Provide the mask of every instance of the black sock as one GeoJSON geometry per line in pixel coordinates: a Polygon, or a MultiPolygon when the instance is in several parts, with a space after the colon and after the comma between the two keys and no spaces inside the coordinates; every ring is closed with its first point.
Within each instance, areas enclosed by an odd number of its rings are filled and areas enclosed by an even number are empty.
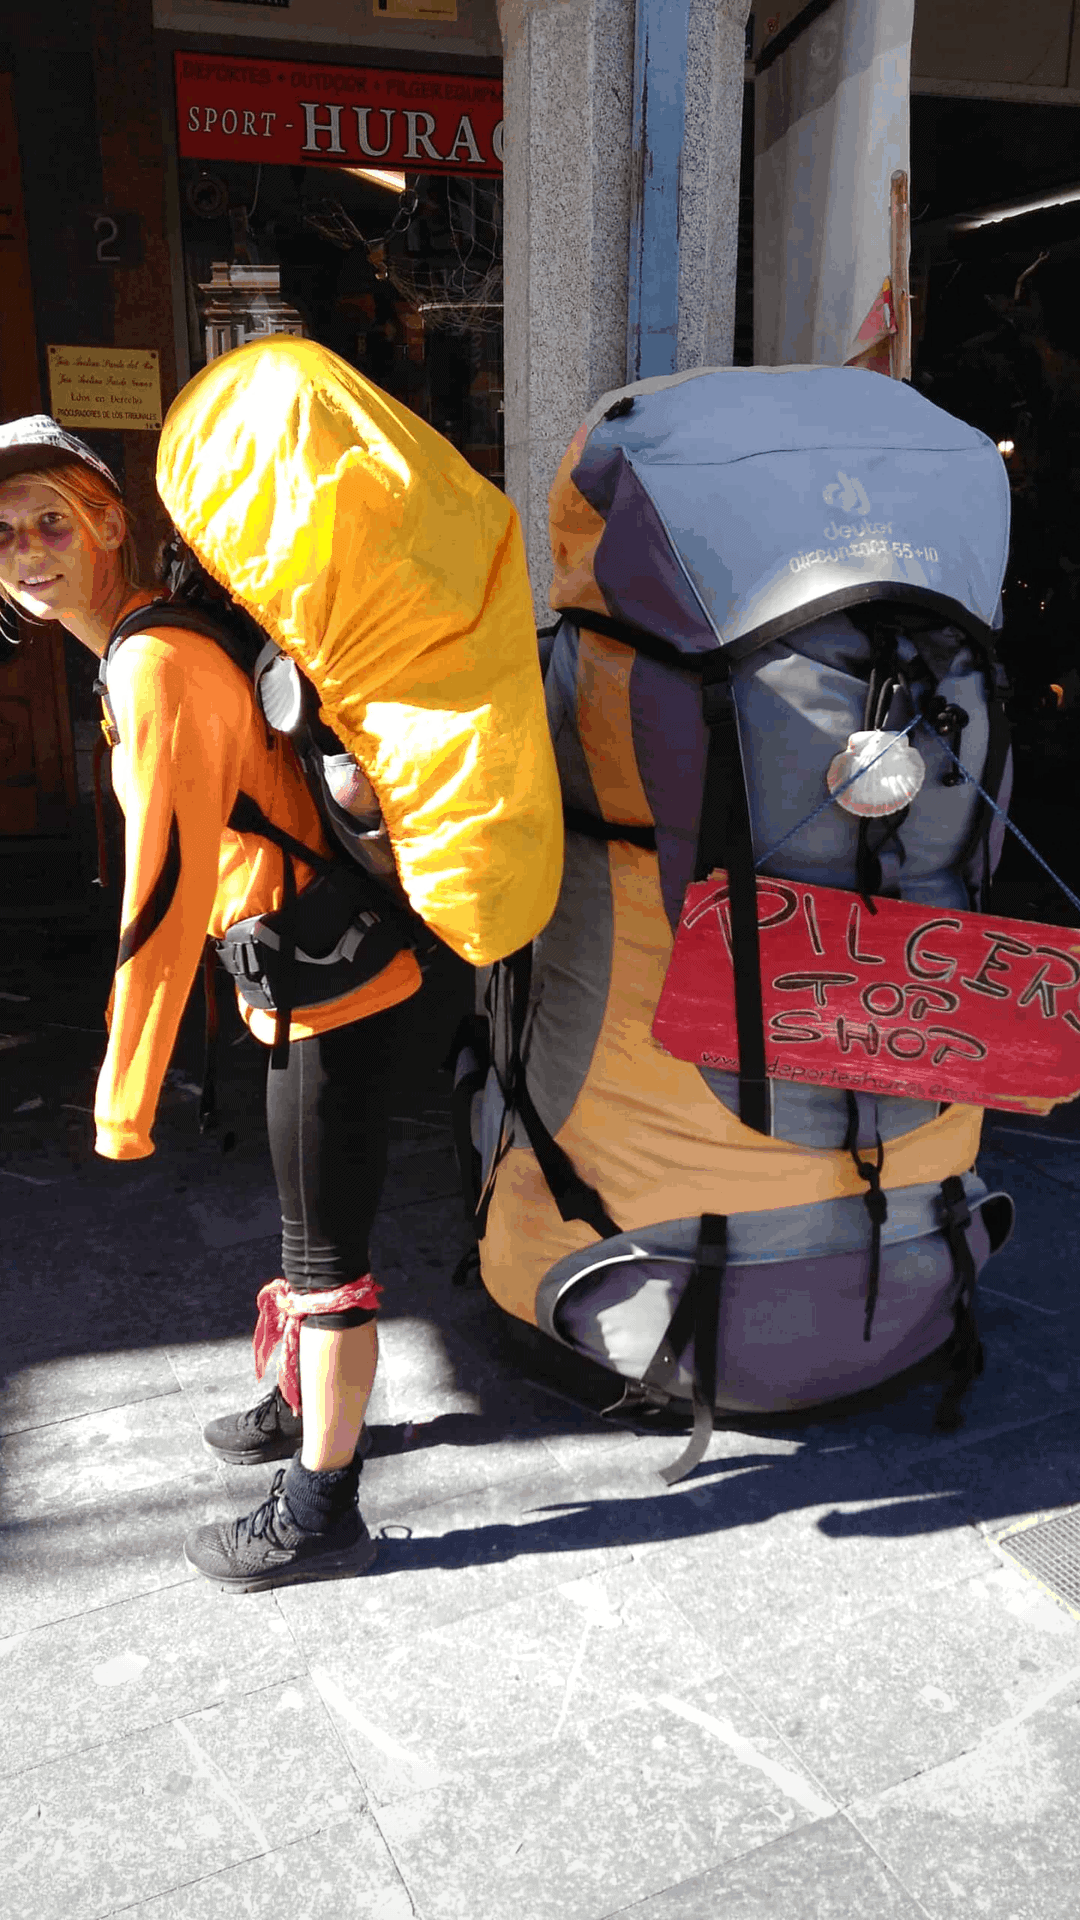
{"type": "Polygon", "coordinates": [[[312,1471],[303,1467],[299,1452],[289,1461],[282,1490],[297,1524],[307,1532],[329,1532],[356,1503],[359,1475],[357,1463],[353,1461],[343,1467],[326,1471],[312,1471]]]}

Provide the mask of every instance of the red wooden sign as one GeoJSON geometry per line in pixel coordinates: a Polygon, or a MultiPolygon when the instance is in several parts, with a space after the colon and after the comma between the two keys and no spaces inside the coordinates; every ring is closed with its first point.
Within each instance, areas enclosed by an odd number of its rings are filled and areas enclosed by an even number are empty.
{"type": "MultiPolygon", "coordinates": [[[[1080,1092],[1080,931],[881,899],[873,913],[856,893],[760,877],[757,882],[767,1067],[770,1078],[1009,1109],[1033,1097],[1066,1101],[1080,1092]]],[[[738,1069],[727,874],[689,886],[652,1032],[673,1056],[731,1072],[738,1069]]]]}
{"type": "Polygon", "coordinates": [[[438,173],[501,174],[503,150],[502,82],[496,79],[255,58],[178,53],[175,57],[179,152],[183,157],[283,164],[350,166],[438,173]]]}

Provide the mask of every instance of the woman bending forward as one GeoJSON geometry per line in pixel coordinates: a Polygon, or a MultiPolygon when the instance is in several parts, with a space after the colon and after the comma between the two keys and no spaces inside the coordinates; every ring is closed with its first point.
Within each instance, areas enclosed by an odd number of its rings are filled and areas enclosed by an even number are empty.
{"type": "MultiPolygon", "coordinates": [[[[286,1328],[279,1385],[253,1409],[210,1423],[205,1439],[221,1459],[246,1462],[286,1459],[265,1502],[241,1520],[196,1528],[184,1545],[189,1564],[221,1587],[243,1591],[365,1570],[375,1549],[357,1507],[360,1438],[377,1359],[375,1316],[378,1292],[369,1272],[368,1238],[386,1169],[389,1089],[400,1081],[421,974],[413,951],[401,946],[375,973],[318,1004],[294,1003],[285,1059],[267,1074],[267,1115],[272,1162],[283,1211],[283,1279],[260,1295],[262,1346],[286,1328]]],[[[282,908],[290,878],[301,897],[317,876],[313,867],[244,821],[230,825],[241,795],[270,828],[324,858],[330,853],[318,812],[290,742],[269,729],[256,704],[251,679],[214,638],[195,630],[201,617],[246,620],[177,542],[169,623],[137,630],[115,648],[106,673],[113,786],[125,816],[126,874],[108,1045],[95,1096],[96,1151],[113,1161],[147,1157],[159,1094],[207,934],[219,940],[235,923],[282,908]]],[[[138,588],[127,516],[114,476],[90,448],[45,415],[0,427],[0,595],[30,619],[57,620],[93,653],[103,657],[119,624],[155,598],[138,588]]],[[[275,1016],[241,1001],[241,1011],[257,1040],[274,1044],[275,1016]]]]}

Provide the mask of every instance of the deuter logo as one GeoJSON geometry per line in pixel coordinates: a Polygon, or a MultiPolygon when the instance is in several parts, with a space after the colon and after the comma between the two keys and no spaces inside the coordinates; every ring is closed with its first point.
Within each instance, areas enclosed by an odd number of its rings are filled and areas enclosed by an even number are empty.
{"type": "Polygon", "coordinates": [[[862,517],[870,513],[870,503],[864,488],[860,480],[847,474],[842,470],[838,470],[837,480],[823,488],[823,498],[827,504],[838,506],[845,512],[854,512],[862,517]]]}

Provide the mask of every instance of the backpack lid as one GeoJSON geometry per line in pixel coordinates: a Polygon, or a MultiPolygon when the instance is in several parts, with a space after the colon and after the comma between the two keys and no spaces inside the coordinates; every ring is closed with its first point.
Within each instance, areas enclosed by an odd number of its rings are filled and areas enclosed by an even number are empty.
{"type": "Polygon", "coordinates": [[[603,396],[571,444],[552,490],[553,606],[589,609],[661,637],[686,656],[776,636],[844,605],[879,597],[921,604],[981,635],[1000,623],[1000,599],[1009,543],[1010,497],[1005,465],[989,437],[944,412],[910,387],[859,368],[798,367],[709,369],[650,380],[603,396]]]}

